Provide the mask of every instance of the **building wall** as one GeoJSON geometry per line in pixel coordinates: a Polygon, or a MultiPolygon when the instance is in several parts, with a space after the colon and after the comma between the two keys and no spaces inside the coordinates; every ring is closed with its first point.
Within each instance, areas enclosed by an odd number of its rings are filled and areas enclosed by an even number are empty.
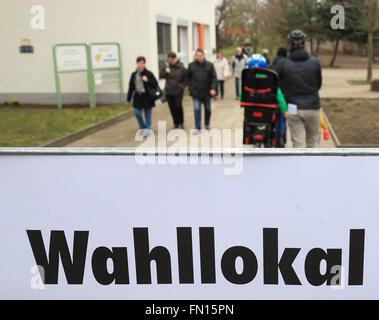
{"type": "MultiPolygon", "coordinates": [[[[54,44],[65,43],[119,42],[121,46],[124,78],[124,90],[127,90],[130,74],[135,68],[135,60],[137,56],[144,55],[147,59],[147,67],[158,76],[158,66],[157,15],[166,16],[172,19],[172,49],[176,52],[177,44],[176,19],[188,20],[190,24],[189,31],[193,21],[210,25],[211,30],[210,35],[211,48],[215,48],[214,5],[213,0],[140,0],[136,1],[124,0],[66,0],[62,1],[54,0],[39,0],[38,4],[45,8],[46,22],[46,30],[32,30],[30,24],[32,16],[30,9],[37,3],[33,0],[0,0],[0,25],[1,39],[0,62],[0,102],[15,96],[25,102],[46,103],[55,103],[55,85],[52,48],[54,44]],[[19,47],[23,38],[29,38],[34,48],[34,54],[19,54],[19,47]]],[[[63,94],[63,103],[88,103],[86,73],[61,75],[61,87],[63,94]]],[[[110,103],[117,102],[119,98],[117,84],[106,84],[96,88],[98,103],[110,103]]],[[[192,32],[189,32],[189,41],[192,41],[192,32]]]]}
{"type": "MultiPolygon", "coordinates": [[[[178,48],[178,36],[177,32],[178,26],[178,20],[188,22],[188,48],[187,57],[190,63],[193,59],[194,51],[199,47],[193,44],[194,39],[193,30],[193,23],[208,25],[210,31],[208,39],[204,39],[208,42],[210,49],[207,53],[207,58],[210,60],[213,54],[212,50],[216,48],[215,14],[214,0],[194,0],[190,1],[184,0],[179,1],[165,0],[149,0],[151,20],[157,22],[157,16],[171,18],[171,46],[173,51],[177,52],[178,48]]],[[[153,57],[151,66],[152,70],[158,70],[158,45],[156,37],[152,43],[152,51],[155,56],[153,57]]],[[[157,23],[152,23],[150,26],[150,33],[154,35],[157,33],[157,23]]]]}

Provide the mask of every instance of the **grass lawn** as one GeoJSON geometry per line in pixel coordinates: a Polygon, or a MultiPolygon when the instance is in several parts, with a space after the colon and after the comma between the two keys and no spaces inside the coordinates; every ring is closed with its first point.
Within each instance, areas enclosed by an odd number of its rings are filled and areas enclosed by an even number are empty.
{"type": "Polygon", "coordinates": [[[232,45],[234,46],[227,47],[223,49],[220,49],[223,51],[224,57],[228,59],[229,61],[231,58],[235,53],[235,51],[238,46],[239,45],[232,45]]]}
{"type": "Polygon", "coordinates": [[[115,106],[104,106],[91,109],[82,107],[72,108],[64,108],[60,110],[53,106],[0,106],[0,147],[37,147],[50,141],[74,132],[106,119],[116,116],[131,109],[131,106],[123,105],[115,106]]]}

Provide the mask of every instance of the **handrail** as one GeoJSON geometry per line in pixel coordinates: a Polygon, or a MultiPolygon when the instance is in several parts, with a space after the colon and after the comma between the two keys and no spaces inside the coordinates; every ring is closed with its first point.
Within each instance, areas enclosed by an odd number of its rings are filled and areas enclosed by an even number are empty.
{"type": "Polygon", "coordinates": [[[186,155],[190,156],[197,155],[213,155],[217,156],[224,155],[234,155],[250,157],[260,157],[265,156],[269,157],[278,156],[336,156],[347,157],[370,156],[379,156],[379,149],[375,148],[371,149],[288,149],[243,149],[239,148],[223,149],[178,149],[174,148],[158,149],[128,148],[8,148],[0,148],[0,156],[3,155],[71,155],[116,156],[132,156],[144,154],[151,155],[186,155]]]}

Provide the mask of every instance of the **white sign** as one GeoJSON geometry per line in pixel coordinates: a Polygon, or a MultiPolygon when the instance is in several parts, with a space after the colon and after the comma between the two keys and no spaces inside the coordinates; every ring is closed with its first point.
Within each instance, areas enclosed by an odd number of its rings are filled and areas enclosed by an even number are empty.
{"type": "Polygon", "coordinates": [[[298,106],[294,104],[288,104],[288,113],[291,115],[297,115],[298,111],[298,106]]]}
{"type": "Polygon", "coordinates": [[[0,257],[0,299],[94,299],[167,300],[194,299],[198,300],[311,299],[376,299],[378,274],[378,202],[379,157],[244,157],[244,170],[241,176],[225,176],[223,167],[215,165],[140,165],[133,156],[1,156],[0,160],[0,257]]]}
{"type": "Polygon", "coordinates": [[[106,69],[119,68],[120,66],[118,46],[116,44],[104,45],[98,44],[100,45],[91,45],[91,56],[93,69],[106,69]]]}
{"type": "Polygon", "coordinates": [[[87,58],[86,47],[83,45],[76,45],[72,46],[57,46],[56,51],[57,67],[58,71],[66,71],[87,70],[87,58]]]}
{"type": "Polygon", "coordinates": [[[102,85],[103,83],[103,78],[101,73],[95,73],[95,78],[94,76],[95,80],[95,85],[102,85]]]}

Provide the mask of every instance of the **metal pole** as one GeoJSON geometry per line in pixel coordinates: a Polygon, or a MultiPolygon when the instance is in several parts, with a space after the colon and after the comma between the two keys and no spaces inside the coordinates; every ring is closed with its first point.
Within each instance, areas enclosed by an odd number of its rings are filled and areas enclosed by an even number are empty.
{"type": "Polygon", "coordinates": [[[87,67],[88,65],[87,75],[88,87],[90,103],[90,108],[96,108],[96,97],[95,92],[94,75],[92,65],[92,60],[90,46],[86,45],[87,59],[87,67]]]}
{"type": "Polygon", "coordinates": [[[54,69],[55,79],[56,91],[57,103],[58,109],[62,109],[61,92],[59,75],[57,67],[56,49],[56,45],[54,45],[53,48],[53,53],[54,69]]]}
{"type": "Polygon", "coordinates": [[[360,149],[287,149],[231,149],[227,150],[219,149],[179,149],[174,149],[166,148],[161,149],[117,148],[22,148],[0,147],[0,155],[80,155],[99,155],[120,156],[118,155],[132,156],[144,154],[151,155],[161,155],[174,154],[191,156],[196,155],[204,155],[215,156],[226,155],[228,156],[233,155],[247,157],[295,157],[297,156],[304,157],[379,157],[379,148],[368,149],[364,148],[360,149]]]}
{"type": "Polygon", "coordinates": [[[118,48],[119,60],[119,65],[120,87],[120,91],[121,103],[124,104],[125,102],[124,88],[123,79],[122,63],[121,50],[120,44],[117,44],[118,48]]]}

